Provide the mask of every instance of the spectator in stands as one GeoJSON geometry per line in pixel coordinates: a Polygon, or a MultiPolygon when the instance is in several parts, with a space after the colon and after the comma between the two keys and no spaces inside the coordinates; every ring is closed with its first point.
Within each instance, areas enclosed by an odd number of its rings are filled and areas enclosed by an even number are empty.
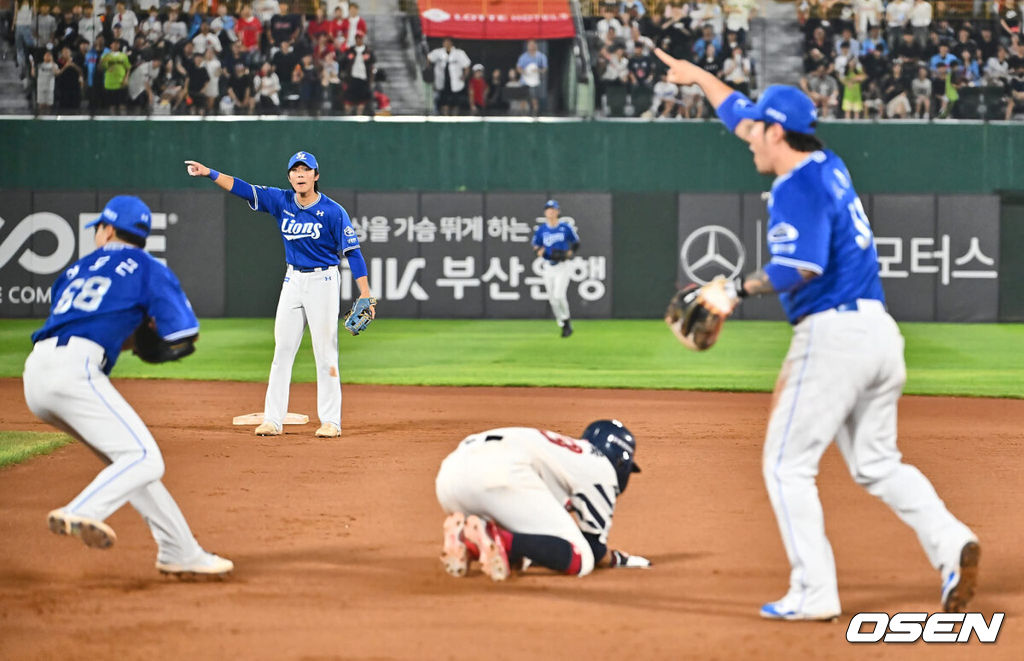
{"type": "Polygon", "coordinates": [[[913,5],[909,0],[893,0],[886,6],[885,17],[886,15],[887,36],[890,49],[895,50],[898,44],[902,39],[902,35],[909,29],[913,41],[913,32],[909,22],[910,15],[913,5]]]}
{"type": "Polygon", "coordinates": [[[884,14],[884,10],[882,0],[854,0],[853,6],[854,10],[856,27],[856,35],[862,42],[868,38],[872,27],[881,29],[880,28],[884,14]]]}
{"type": "Polygon", "coordinates": [[[801,78],[800,87],[811,99],[817,108],[821,119],[827,118],[832,116],[839,103],[839,86],[834,77],[827,72],[824,65],[819,65],[817,69],[801,78]]]}
{"type": "Polygon", "coordinates": [[[153,84],[154,93],[159,97],[158,105],[164,108],[170,113],[177,112],[180,108],[186,94],[185,82],[184,77],[172,59],[168,59],[164,63],[159,74],[153,84]]]}
{"type": "Polygon", "coordinates": [[[985,66],[985,84],[1003,86],[1008,80],[1010,76],[1010,69],[1007,51],[1004,47],[1000,46],[997,51],[995,56],[988,59],[985,66]]]}
{"type": "Polygon", "coordinates": [[[324,4],[317,7],[314,19],[307,24],[307,33],[312,43],[317,43],[321,34],[329,38],[330,34],[330,22],[327,18],[324,4]]]}
{"type": "Polygon", "coordinates": [[[216,11],[217,15],[211,22],[211,31],[221,39],[222,51],[230,49],[230,45],[239,39],[235,29],[237,21],[236,17],[228,12],[228,8],[226,2],[222,2],[217,5],[216,11]]]}
{"type": "Polygon", "coordinates": [[[235,31],[239,40],[246,52],[253,56],[259,49],[260,45],[260,36],[263,30],[261,21],[255,16],[251,5],[247,4],[242,7],[241,14],[235,25],[235,31]]]}
{"type": "MultiPolygon", "coordinates": [[[[49,5],[44,4],[40,6],[39,13],[35,21],[35,37],[39,46],[43,48],[53,43],[57,28],[57,20],[50,11],[49,5]]],[[[56,67],[56,61],[52,62],[56,67]]]]}
{"type": "Polygon", "coordinates": [[[810,38],[804,43],[804,52],[808,53],[812,50],[817,49],[830,60],[834,57],[835,51],[834,44],[828,41],[826,30],[820,26],[813,29],[810,38]]]}
{"type": "MultiPolygon", "coordinates": [[[[334,9],[332,18],[328,22],[328,34],[337,51],[341,53],[346,49],[345,34],[343,28],[345,21],[345,16],[342,7],[340,5],[334,9]]],[[[345,7],[347,10],[347,2],[345,7]]]]}
{"type": "Polygon", "coordinates": [[[86,58],[87,86],[88,85],[87,95],[90,113],[95,114],[102,111],[104,107],[104,76],[100,64],[101,57],[108,52],[103,35],[98,35],[93,43],[92,47],[88,52],[86,58]]]}
{"type": "Polygon", "coordinates": [[[509,108],[509,104],[504,98],[503,93],[504,85],[501,70],[497,68],[492,70],[486,97],[486,107],[487,114],[500,114],[506,112],[509,108]]]}
{"type": "Polygon", "coordinates": [[[999,9],[998,14],[1001,31],[1001,40],[1008,42],[1015,36],[1019,38],[1021,34],[1021,9],[1017,0],[1002,0],[999,9]]]}
{"type": "Polygon", "coordinates": [[[708,45],[712,45],[716,54],[720,52],[722,48],[721,39],[715,35],[713,27],[708,24],[704,24],[701,29],[701,37],[694,43],[693,52],[695,60],[704,58],[706,54],[708,45]]]}
{"type": "Polygon", "coordinates": [[[281,102],[284,107],[291,107],[293,101],[298,98],[297,86],[293,83],[294,72],[299,65],[300,60],[290,41],[280,42],[280,48],[271,60],[275,71],[279,76],[281,102]]]}
{"type": "Polygon", "coordinates": [[[885,41],[877,43],[875,48],[860,58],[860,62],[867,77],[868,81],[877,83],[886,74],[889,69],[889,63],[884,54],[885,41]]]}
{"type": "Polygon", "coordinates": [[[281,101],[280,97],[281,87],[279,77],[269,62],[264,62],[261,66],[260,73],[254,80],[254,89],[257,105],[261,114],[276,114],[280,111],[281,101]]]}
{"type": "Polygon", "coordinates": [[[212,48],[208,48],[203,55],[202,65],[209,77],[209,80],[203,89],[202,94],[206,100],[207,106],[206,110],[208,114],[210,113],[215,114],[219,108],[218,104],[220,97],[220,80],[222,76],[223,68],[216,51],[212,48]]]}
{"type": "Polygon", "coordinates": [[[241,62],[247,70],[252,65],[252,59],[249,53],[245,51],[240,41],[233,41],[229,51],[221,56],[221,61],[225,72],[229,73],[233,72],[236,64],[241,62]]]}
{"type": "Polygon", "coordinates": [[[340,98],[342,89],[342,84],[340,63],[337,58],[337,51],[332,49],[325,52],[319,61],[319,65],[321,69],[321,86],[329,103],[332,110],[340,109],[343,105],[343,100],[340,98]]]}
{"type": "Polygon", "coordinates": [[[278,12],[280,8],[277,0],[254,0],[253,5],[253,10],[261,25],[267,25],[278,12]]]}
{"type": "Polygon", "coordinates": [[[977,86],[981,84],[982,75],[978,62],[974,59],[973,52],[966,48],[961,51],[960,62],[960,66],[964,84],[969,87],[977,86]]]}
{"type": "Polygon", "coordinates": [[[749,19],[757,15],[757,0],[723,0],[723,10],[725,17],[725,31],[736,35],[738,43],[745,48],[747,47],[747,34],[750,28],[749,19]]]}
{"type": "Polygon", "coordinates": [[[706,100],[705,94],[699,85],[688,85],[680,86],[680,92],[681,102],[679,107],[679,111],[682,117],[698,119],[703,118],[706,110],[711,110],[706,100]]]}
{"type": "Polygon", "coordinates": [[[930,77],[928,68],[922,66],[917,68],[917,77],[912,80],[911,85],[911,89],[914,98],[913,107],[913,116],[918,118],[929,119],[931,116],[930,111],[931,107],[932,85],[932,81],[930,77]]]}
{"type": "Polygon", "coordinates": [[[741,45],[737,44],[732,49],[731,54],[724,62],[722,70],[722,79],[731,87],[741,92],[746,96],[750,97],[750,84],[753,71],[750,59],[745,54],[741,45]]]}
{"type": "Polygon", "coordinates": [[[212,50],[216,56],[222,51],[222,45],[219,39],[210,30],[210,22],[205,20],[201,24],[199,32],[191,39],[194,48],[194,52],[205,56],[208,50],[212,50]]]}
{"type": "Polygon", "coordinates": [[[954,63],[959,61],[957,57],[950,53],[948,44],[944,42],[939,44],[939,49],[937,54],[932,56],[929,61],[929,67],[932,71],[936,71],[939,65],[944,65],[948,68],[954,63]]]}
{"type": "Polygon", "coordinates": [[[151,7],[145,20],[141,22],[138,28],[138,33],[144,37],[148,45],[154,45],[160,40],[163,35],[163,24],[159,19],[159,15],[157,7],[151,7]]]}
{"type": "Polygon", "coordinates": [[[539,116],[541,103],[546,96],[546,75],[548,68],[548,59],[546,55],[539,51],[536,40],[530,39],[526,45],[526,50],[520,56],[517,61],[516,67],[521,77],[522,84],[529,90],[529,101],[531,113],[535,116],[539,116]]]}
{"type": "Polygon", "coordinates": [[[168,12],[167,19],[163,25],[163,33],[165,38],[172,46],[177,47],[177,45],[188,37],[188,27],[185,22],[180,16],[177,8],[173,6],[168,12]]]}
{"type": "Polygon", "coordinates": [[[706,71],[720,78],[722,66],[715,43],[706,43],[702,56],[697,59],[695,63],[706,71]]]}
{"type": "Polygon", "coordinates": [[[643,16],[647,12],[642,0],[624,0],[618,4],[620,12],[627,12],[631,9],[635,9],[638,16],[643,16]]]}
{"type": "Polygon", "coordinates": [[[337,50],[328,33],[320,32],[317,36],[313,51],[314,62],[318,63],[329,54],[334,54],[337,58],[337,50]]]}
{"type": "Polygon", "coordinates": [[[928,0],[915,0],[911,8],[909,14],[909,23],[913,30],[915,40],[922,48],[926,45],[933,15],[932,6],[928,0]]]}
{"type": "Polygon", "coordinates": [[[949,94],[949,68],[947,64],[940,62],[933,71],[931,80],[932,84],[932,107],[937,108],[936,112],[936,116],[942,118],[946,117],[949,113],[951,100],[949,94]]]}
{"type": "MultiPolygon", "coordinates": [[[[272,53],[274,49],[280,49],[283,42],[289,42],[293,49],[297,44],[302,28],[302,17],[298,14],[291,13],[289,4],[282,2],[279,6],[279,12],[272,17],[269,23],[265,24],[265,35],[272,53]]],[[[289,70],[288,75],[292,75],[289,70]]]]}
{"type": "Polygon", "coordinates": [[[201,114],[205,115],[208,104],[204,91],[210,80],[209,73],[203,65],[204,56],[194,52],[190,60],[182,61],[186,72],[186,86],[187,94],[186,103],[189,107],[191,114],[201,114]]]}
{"type": "Polygon", "coordinates": [[[840,45],[833,64],[835,73],[840,76],[845,76],[846,66],[851,59],[855,59],[854,53],[849,42],[844,41],[840,45]]]}
{"type": "Polygon", "coordinates": [[[58,22],[58,26],[57,33],[62,45],[71,49],[73,57],[77,50],[80,39],[78,31],[78,26],[81,16],[81,5],[74,5],[71,9],[64,12],[63,16],[58,22]]]}
{"type": "Polygon", "coordinates": [[[141,113],[148,115],[154,106],[155,99],[152,85],[160,73],[160,63],[151,51],[147,51],[140,62],[134,65],[129,76],[127,93],[129,106],[141,113]]]}
{"type": "Polygon", "coordinates": [[[863,102],[862,85],[868,79],[859,61],[856,57],[849,59],[843,69],[843,77],[842,81],[843,87],[841,106],[845,119],[862,119],[864,107],[863,102]]]}
{"type": "Polygon", "coordinates": [[[312,116],[318,115],[322,104],[322,91],[320,86],[321,74],[313,60],[312,53],[306,53],[300,59],[299,65],[293,73],[293,80],[298,90],[299,106],[303,111],[312,116]]]}
{"type": "MultiPolygon", "coordinates": [[[[371,82],[374,76],[375,56],[364,42],[365,36],[363,32],[356,32],[354,44],[344,53],[343,66],[347,79],[347,85],[345,93],[345,109],[350,114],[366,114],[368,107],[372,100],[371,82]]],[[[359,7],[354,3],[350,3],[350,12],[357,11],[359,7]]],[[[468,66],[468,55],[465,60],[468,66]]]]}
{"type": "Polygon", "coordinates": [[[685,6],[680,2],[673,2],[669,8],[669,16],[664,22],[660,31],[657,36],[657,40],[660,47],[675,58],[692,60],[694,35],[691,26],[691,19],[684,11],[685,6]]]}
{"type": "Polygon", "coordinates": [[[339,13],[341,14],[340,18],[343,19],[349,17],[349,4],[348,0],[327,0],[326,4],[327,8],[327,15],[333,17],[339,13]]]}
{"type": "Polygon", "coordinates": [[[470,112],[472,115],[481,116],[486,114],[486,109],[488,90],[489,87],[484,74],[484,66],[478,63],[473,65],[470,79],[468,83],[469,92],[468,96],[470,112]]]}
{"type": "MultiPolygon", "coordinates": [[[[361,31],[365,36],[368,32],[367,22],[359,15],[360,11],[360,6],[354,2],[348,4],[348,16],[342,21],[342,31],[345,42],[345,47],[350,48],[355,42],[356,35],[361,31]]],[[[467,67],[469,66],[468,57],[467,59],[467,67]]]]}
{"type": "Polygon", "coordinates": [[[824,66],[828,72],[832,72],[833,66],[832,61],[817,48],[812,48],[804,58],[803,63],[803,72],[806,74],[814,71],[820,66],[824,66]]]}
{"type": "Polygon", "coordinates": [[[986,63],[991,57],[996,57],[998,49],[1000,45],[997,39],[993,38],[993,32],[992,27],[986,24],[981,26],[979,36],[977,40],[979,51],[979,59],[986,63]]]}
{"type": "Polygon", "coordinates": [[[36,114],[49,114],[54,104],[54,98],[55,80],[58,68],[53,58],[52,49],[43,51],[42,61],[37,65],[33,63],[31,75],[36,81],[36,114]]]}
{"type": "MultiPolygon", "coordinates": [[[[844,27],[839,34],[833,41],[833,47],[837,54],[843,42],[847,43],[850,49],[849,54],[852,57],[858,57],[861,51],[861,42],[854,37],[854,33],[852,27],[844,27]]],[[[839,64],[837,63],[835,68],[840,69],[839,64]]]]}
{"type": "Polygon", "coordinates": [[[603,43],[608,43],[608,39],[625,39],[626,35],[625,28],[616,16],[616,5],[607,3],[602,5],[601,9],[602,19],[597,22],[595,29],[598,36],[603,43]]]}
{"type": "Polygon", "coordinates": [[[134,11],[127,9],[124,2],[116,2],[115,9],[112,20],[114,25],[121,25],[121,37],[129,44],[134,43],[136,31],[139,23],[138,19],[134,11]]]}
{"type": "Polygon", "coordinates": [[[860,55],[863,56],[875,50],[877,46],[881,46],[881,51],[884,57],[887,57],[890,51],[888,43],[881,35],[881,29],[879,25],[871,25],[867,31],[867,36],[862,39],[860,55]]]}
{"type": "Polygon", "coordinates": [[[1009,121],[1016,115],[1024,113],[1024,59],[1017,57],[1014,63],[1014,73],[1007,83],[1006,94],[1005,120],[1009,121]]]}
{"type": "Polygon", "coordinates": [[[660,80],[654,85],[653,94],[653,105],[650,112],[656,117],[660,119],[668,119],[676,116],[678,111],[679,99],[679,87],[673,83],[667,81],[667,71],[660,74],[660,80]]]}
{"type": "Polygon", "coordinates": [[[638,41],[633,42],[633,51],[628,61],[629,79],[630,87],[636,89],[639,85],[653,91],[654,79],[654,72],[655,64],[652,56],[645,51],[643,42],[638,41]]]}
{"type": "MultiPolygon", "coordinates": [[[[702,29],[706,25],[711,27],[713,34],[720,35],[723,31],[722,11],[717,0],[698,0],[696,8],[691,11],[691,25],[693,30],[702,29]]],[[[715,48],[720,50],[720,45],[715,48]]]]}
{"type": "Polygon", "coordinates": [[[79,21],[78,26],[78,34],[84,39],[95,45],[97,37],[102,36],[102,24],[98,18],[93,15],[93,8],[91,4],[87,4],[82,6],[82,17],[79,21]]]}
{"type": "Polygon", "coordinates": [[[882,95],[882,99],[885,104],[885,117],[905,119],[911,112],[911,105],[908,95],[908,85],[903,74],[903,67],[898,62],[893,65],[891,72],[882,79],[879,85],[882,95]]]}
{"type": "Polygon", "coordinates": [[[381,89],[374,89],[373,94],[373,101],[375,108],[374,114],[380,116],[392,116],[392,107],[390,99],[381,89]]]}
{"type": "Polygon", "coordinates": [[[110,46],[110,52],[103,55],[100,61],[101,68],[104,72],[105,106],[116,114],[121,114],[125,111],[128,100],[127,88],[128,76],[131,66],[129,58],[121,49],[121,40],[114,40],[110,46]]]}
{"type": "Polygon", "coordinates": [[[628,62],[623,54],[624,46],[617,44],[608,49],[602,51],[599,61],[599,65],[600,81],[605,88],[612,86],[624,86],[628,83],[629,75],[629,67],[628,62]]]}
{"type": "Polygon", "coordinates": [[[28,56],[29,50],[35,47],[35,40],[33,36],[35,20],[35,13],[31,2],[27,0],[21,0],[14,18],[15,34],[15,46],[16,62],[22,77],[30,74],[30,68],[28,56]]]}
{"type": "Polygon", "coordinates": [[[442,46],[430,52],[427,57],[429,63],[434,64],[434,86],[436,94],[436,107],[441,115],[451,115],[458,114],[467,75],[471,62],[468,56],[464,51],[456,47],[450,36],[443,39],[442,46]]]}
{"type": "Polygon", "coordinates": [[[893,51],[893,56],[905,65],[907,71],[911,71],[915,69],[917,63],[924,60],[924,51],[917,43],[915,39],[911,28],[908,26],[902,34],[901,39],[896,45],[893,51]]]}
{"type": "MultiPolygon", "coordinates": [[[[84,82],[83,71],[79,63],[72,54],[70,48],[63,46],[58,63],[60,68],[56,76],[55,87],[55,97],[56,107],[61,111],[77,112],[81,109],[82,93],[84,82]]],[[[87,46],[88,42],[82,42],[87,46]]]]}

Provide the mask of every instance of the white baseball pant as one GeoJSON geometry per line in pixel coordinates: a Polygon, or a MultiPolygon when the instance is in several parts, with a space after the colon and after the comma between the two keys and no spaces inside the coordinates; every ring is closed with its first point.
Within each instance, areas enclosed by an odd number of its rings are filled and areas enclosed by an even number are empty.
{"type": "Polygon", "coordinates": [[[436,495],[441,506],[447,513],[460,512],[487,517],[511,532],[553,536],[568,540],[581,556],[580,577],[592,572],[595,564],[592,549],[577,524],[562,504],[558,501],[530,463],[529,458],[499,443],[475,443],[460,446],[443,461],[435,483],[436,495]]]}
{"type": "Polygon", "coordinates": [[[570,283],[572,272],[571,260],[563,261],[553,265],[545,260],[542,276],[554,316],[559,326],[563,326],[566,321],[570,319],[570,311],[567,296],[567,291],[570,283]]]}
{"type": "Polygon", "coordinates": [[[914,531],[934,568],[958,555],[961,546],[975,536],[948,511],[928,479],[914,466],[903,463],[897,445],[897,403],[905,381],[904,342],[897,325],[880,302],[861,299],[855,312],[830,310],[808,316],[794,327],[794,334],[776,388],[776,399],[768,425],[763,457],[763,474],[791,566],[790,585],[784,608],[807,614],[838,613],[840,609],[833,552],[825,534],[824,517],[815,482],[821,457],[834,437],[855,481],[884,502],[914,531]]]}
{"type": "Polygon", "coordinates": [[[141,419],[115,388],[101,369],[105,355],[102,346],[84,338],[72,337],[65,346],[58,346],[57,337],[38,342],[26,360],[23,379],[25,397],[30,410],[42,420],[70,434],[87,445],[103,459],[110,462],[82,492],[63,508],[69,513],[103,521],[128,502],[142,515],[158,545],[158,560],[165,562],[187,562],[201,550],[177,504],[161,481],[164,470],[164,462],[159,447],[141,419]]]}
{"type": "Polygon", "coordinates": [[[289,393],[294,360],[302,340],[305,324],[309,325],[317,373],[318,414],[321,424],[332,423],[341,428],[341,406],[342,398],[339,372],[338,331],[340,304],[340,275],[336,265],[318,271],[303,273],[289,267],[283,282],[275,319],[275,350],[265,400],[264,420],[274,422],[280,429],[288,409],[289,393]]]}

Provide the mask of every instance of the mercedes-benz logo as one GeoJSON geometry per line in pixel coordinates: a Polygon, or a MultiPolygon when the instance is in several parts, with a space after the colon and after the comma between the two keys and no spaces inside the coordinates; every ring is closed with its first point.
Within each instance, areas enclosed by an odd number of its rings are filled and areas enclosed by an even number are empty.
{"type": "Polygon", "coordinates": [[[684,241],[680,253],[680,261],[683,271],[690,280],[699,284],[706,284],[716,276],[721,275],[730,278],[740,274],[745,260],[745,252],[739,239],[732,231],[720,225],[706,225],[692,232],[684,241]]]}

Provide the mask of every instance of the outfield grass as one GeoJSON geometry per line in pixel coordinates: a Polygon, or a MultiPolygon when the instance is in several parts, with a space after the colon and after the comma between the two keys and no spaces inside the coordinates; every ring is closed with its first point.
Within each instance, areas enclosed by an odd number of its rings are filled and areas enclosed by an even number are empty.
{"type": "MultiPolygon", "coordinates": [[[[553,322],[537,320],[409,320],[386,318],[376,321],[366,333],[356,337],[340,332],[342,380],[346,383],[415,385],[561,386],[755,391],[770,391],[792,332],[788,324],[777,322],[729,321],[715,349],[699,354],[682,349],[659,320],[609,320],[573,322],[576,332],[569,340],[561,339],[553,322]]],[[[908,384],[905,392],[915,394],[1024,397],[1024,324],[900,324],[907,341],[908,384]]],[[[123,354],[114,374],[124,377],[265,381],[273,351],[273,319],[211,319],[202,321],[202,335],[195,355],[172,365],[147,365],[129,354],[123,354]]],[[[0,320],[0,376],[19,376],[30,345],[29,334],[41,324],[37,321],[0,320]]],[[[308,331],[295,364],[294,381],[315,381],[308,331]]]]}
{"type": "Polygon", "coordinates": [[[49,453],[73,441],[71,437],[61,433],[50,432],[0,431],[0,469],[26,460],[32,457],[49,453]]]}

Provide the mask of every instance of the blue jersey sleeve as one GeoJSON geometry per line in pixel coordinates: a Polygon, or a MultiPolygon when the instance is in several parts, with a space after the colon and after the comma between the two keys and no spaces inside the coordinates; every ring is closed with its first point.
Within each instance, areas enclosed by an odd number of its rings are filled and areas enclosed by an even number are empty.
{"type": "Polygon", "coordinates": [[[770,263],[808,271],[820,275],[828,265],[829,247],[831,228],[828,200],[822,199],[820,185],[812,185],[806,177],[786,181],[777,191],[773,192],[767,239],[769,252],[771,256],[770,263]]]}
{"type": "Polygon", "coordinates": [[[535,247],[543,247],[542,236],[542,231],[543,225],[539,225],[536,229],[532,241],[532,245],[535,247]]]}
{"type": "Polygon", "coordinates": [[[339,205],[341,216],[341,253],[346,254],[350,251],[359,249],[360,245],[357,233],[352,224],[349,216],[346,210],[339,205]]]}
{"type": "Polygon", "coordinates": [[[753,105],[752,101],[742,93],[737,91],[730,94],[716,109],[718,115],[720,119],[730,132],[735,132],[736,128],[742,119],[736,115],[735,109],[753,105]]]}
{"type": "Polygon", "coordinates": [[[177,277],[164,265],[154,260],[150,263],[150,270],[148,286],[149,298],[147,305],[147,314],[155,320],[157,333],[165,340],[174,341],[199,334],[199,323],[186,296],[182,290],[177,277]]]}
{"type": "Polygon", "coordinates": [[[286,201],[287,192],[281,189],[255,185],[250,185],[252,195],[248,202],[251,209],[255,211],[260,211],[268,213],[276,217],[280,215],[282,209],[286,201]]]}
{"type": "Polygon", "coordinates": [[[573,227],[568,223],[564,223],[567,231],[567,238],[569,243],[572,244],[579,243],[579,237],[577,233],[573,227]]]}

